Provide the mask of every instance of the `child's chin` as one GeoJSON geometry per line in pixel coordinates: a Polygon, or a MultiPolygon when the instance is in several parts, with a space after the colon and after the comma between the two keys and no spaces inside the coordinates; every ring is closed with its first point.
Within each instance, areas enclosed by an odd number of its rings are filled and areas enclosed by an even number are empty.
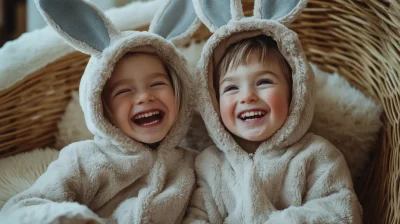
{"type": "Polygon", "coordinates": [[[164,138],[162,137],[158,137],[156,138],[146,138],[136,139],[139,141],[146,144],[154,144],[159,142],[164,138]]]}
{"type": "Polygon", "coordinates": [[[154,144],[159,142],[163,140],[167,134],[167,133],[169,133],[164,130],[160,130],[149,133],[140,133],[139,135],[137,132],[135,136],[130,136],[135,139],[137,139],[136,140],[146,144],[154,144]]]}
{"type": "Polygon", "coordinates": [[[265,135],[267,134],[262,135],[264,134],[254,133],[251,133],[247,134],[248,135],[241,137],[244,139],[248,141],[257,142],[262,142],[268,139],[271,136],[265,135]]]}

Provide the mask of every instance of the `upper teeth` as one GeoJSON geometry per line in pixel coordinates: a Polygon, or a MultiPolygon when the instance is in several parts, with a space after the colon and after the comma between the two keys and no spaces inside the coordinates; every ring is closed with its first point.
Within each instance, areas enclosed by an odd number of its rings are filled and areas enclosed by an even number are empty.
{"type": "Polygon", "coordinates": [[[252,112],[248,112],[242,113],[240,117],[244,119],[244,118],[253,116],[258,115],[263,115],[266,113],[262,111],[250,111],[252,112]]]}
{"type": "Polygon", "coordinates": [[[159,114],[161,112],[159,111],[153,111],[151,112],[140,114],[134,117],[134,119],[140,119],[146,117],[148,117],[159,114]]]}

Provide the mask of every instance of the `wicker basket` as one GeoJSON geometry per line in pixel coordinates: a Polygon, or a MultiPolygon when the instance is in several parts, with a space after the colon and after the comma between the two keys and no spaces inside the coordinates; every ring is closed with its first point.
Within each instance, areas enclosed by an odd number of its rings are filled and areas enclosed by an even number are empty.
{"type": "MultiPolygon", "coordinates": [[[[366,174],[361,186],[357,191],[364,210],[364,223],[400,223],[400,97],[400,3],[396,0],[309,0],[309,4],[300,18],[291,26],[299,35],[309,60],[324,70],[330,72],[337,72],[346,78],[356,87],[382,104],[384,111],[383,121],[384,125],[380,146],[375,152],[372,164],[366,174]]],[[[0,91],[0,158],[36,148],[54,145],[57,131],[57,122],[63,114],[70,97],[71,91],[78,89],[79,81],[87,62],[88,56],[75,52],[57,60],[43,68],[29,75],[25,79],[8,89],[0,91]]],[[[205,27],[201,27],[193,38],[199,41],[209,38],[210,34],[205,27]]],[[[252,0],[242,0],[246,15],[251,15],[253,6],[252,0]]],[[[142,26],[141,31],[148,28],[142,26]]]]}

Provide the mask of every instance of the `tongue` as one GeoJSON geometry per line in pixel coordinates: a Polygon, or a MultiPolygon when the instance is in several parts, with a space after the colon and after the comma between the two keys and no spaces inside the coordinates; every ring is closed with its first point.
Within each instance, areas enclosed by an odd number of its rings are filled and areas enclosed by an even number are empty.
{"type": "Polygon", "coordinates": [[[134,123],[139,124],[137,125],[142,125],[153,122],[159,120],[161,120],[161,115],[154,115],[152,116],[146,117],[135,120],[134,123]]]}

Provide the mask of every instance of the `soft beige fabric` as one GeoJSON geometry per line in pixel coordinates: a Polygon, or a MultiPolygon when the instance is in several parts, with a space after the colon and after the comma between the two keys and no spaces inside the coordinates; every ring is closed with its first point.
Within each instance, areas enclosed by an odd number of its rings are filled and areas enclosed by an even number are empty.
{"type": "MultiPolygon", "coordinates": [[[[379,135],[379,131],[382,126],[380,119],[382,108],[360,91],[350,85],[344,78],[337,74],[331,74],[322,71],[315,66],[312,67],[315,74],[316,84],[316,101],[314,116],[309,131],[327,139],[344,154],[346,161],[348,165],[354,181],[364,174],[365,169],[368,164],[371,153],[378,141],[379,135]]],[[[79,105],[79,100],[78,93],[74,92],[65,112],[58,126],[59,133],[57,137],[57,148],[61,148],[69,144],[77,141],[91,139],[93,135],[87,130],[86,126],[82,125],[84,122],[83,112],[79,105]]],[[[203,150],[212,144],[212,140],[209,136],[201,116],[197,113],[195,113],[187,134],[183,139],[181,143],[181,147],[187,147],[199,151],[203,150]]],[[[189,71],[194,72],[196,64],[199,59],[203,43],[198,44],[192,43],[189,47],[180,49],[188,62],[189,71]]]]}
{"type": "Polygon", "coordinates": [[[369,98],[360,91],[350,85],[344,78],[337,74],[329,74],[322,71],[315,67],[313,67],[316,77],[316,101],[314,116],[313,120],[309,129],[309,132],[319,135],[327,139],[337,148],[342,152],[348,165],[354,181],[356,183],[359,177],[364,175],[374,149],[378,149],[377,145],[379,144],[380,131],[382,124],[380,117],[382,113],[382,107],[369,98]]]}
{"type": "Polygon", "coordinates": [[[50,163],[58,158],[59,151],[54,149],[48,148],[43,149],[38,149],[18,154],[17,155],[1,159],[0,160],[0,208],[13,196],[25,190],[31,186],[38,178],[38,177],[44,173],[50,163]]]}
{"type": "MultiPolygon", "coordinates": [[[[193,162],[194,158],[194,153],[175,147],[186,132],[191,117],[191,95],[188,89],[190,84],[184,64],[184,59],[174,52],[172,46],[167,44],[161,38],[147,35],[142,35],[142,41],[135,43],[147,45],[151,43],[167,61],[174,64],[186,89],[186,94],[183,98],[182,111],[175,125],[161,144],[156,150],[152,150],[141,143],[127,137],[118,129],[113,126],[104,118],[101,106],[100,91],[85,92],[86,98],[81,98],[81,102],[86,118],[87,125],[91,127],[95,140],[83,141],[69,145],[61,151],[59,159],[52,163],[44,175],[29,189],[14,197],[4,205],[1,213],[14,217],[13,223],[25,223],[25,221],[40,223],[50,223],[60,217],[69,220],[73,223],[76,217],[93,219],[99,222],[142,223],[151,220],[155,223],[174,223],[179,221],[182,217],[194,184],[193,162]],[[49,209],[58,211],[45,216],[44,212],[49,209]],[[75,212],[71,219],[69,216],[71,212],[75,212]],[[93,212],[99,215],[94,217],[93,212]]],[[[81,90],[100,89],[107,77],[100,77],[95,74],[105,74],[101,71],[114,66],[108,61],[97,62],[96,58],[90,61],[98,66],[89,66],[84,75],[92,77],[83,79],[81,83],[81,90]]],[[[115,49],[127,49],[117,45],[115,49]]],[[[128,36],[125,40],[130,40],[133,36],[128,36]]],[[[141,36],[136,34],[136,39],[141,36]]]]}
{"type": "Polygon", "coordinates": [[[206,43],[197,67],[195,82],[198,86],[197,99],[198,109],[215,144],[205,150],[197,157],[195,166],[198,186],[194,193],[184,223],[331,223],[361,223],[362,210],[354,191],[351,176],[342,153],[326,140],[312,133],[306,134],[313,118],[315,98],[315,90],[314,75],[306,59],[296,34],[278,22],[253,18],[246,18],[239,21],[231,21],[217,30],[206,43]],[[217,55],[216,49],[232,37],[251,33],[272,36],[277,42],[280,50],[290,65],[293,71],[292,101],[289,108],[289,115],[281,128],[272,136],[260,144],[254,155],[249,154],[240,147],[220,121],[217,102],[213,88],[212,77],[217,55]]]}
{"type": "MultiPolygon", "coordinates": [[[[31,188],[12,198],[2,208],[1,213],[14,218],[12,223],[50,223],[61,217],[74,223],[77,217],[83,220],[95,220],[100,223],[104,222],[133,223],[145,223],[149,221],[156,223],[177,223],[182,217],[193,188],[195,179],[193,169],[194,153],[175,147],[186,132],[191,116],[192,102],[189,87],[190,83],[188,78],[184,59],[175,51],[173,47],[157,36],[136,34],[132,36],[127,36],[125,42],[131,45],[150,45],[157,49],[160,55],[173,65],[185,87],[181,112],[178,119],[166,138],[156,150],[152,150],[141,143],[127,137],[121,131],[110,124],[104,117],[102,112],[100,94],[105,81],[113,66],[113,60],[100,60],[92,58],[81,82],[81,90],[86,90],[86,94],[81,94],[81,106],[83,107],[87,125],[95,136],[95,140],[83,141],[69,145],[61,151],[59,159],[52,163],[46,172],[31,188]],[[143,41],[129,42],[133,37],[143,41]],[[58,211],[53,213],[45,213],[48,209],[58,211]],[[106,74],[102,78],[96,74],[106,74]]],[[[119,57],[123,53],[118,51],[118,55],[106,55],[105,59],[119,57]]],[[[114,49],[127,49],[126,46],[116,45],[114,49]]]]}
{"type": "MultiPolygon", "coordinates": [[[[152,223],[180,223],[189,201],[195,182],[195,178],[193,169],[195,153],[176,146],[186,133],[191,119],[193,104],[192,84],[185,60],[172,43],[155,34],[135,31],[119,32],[99,10],[95,9],[97,22],[103,22],[109,32],[111,40],[108,46],[100,50],[65,33],[47,14],[43,13],[49,24],[54,26],[62,37],[76,48],[92,54],[80,83],[79,98],[87,127],[94,136],[93,140],[80,141],[69,145],[62,149],[58,159],[50,164],[46,172],[28,189],[10,199],[0,211],[0,216],[9,223],[152,223]],[[180,108],[177,119],[168,134],[155,150],[127,136],[119,129],[111,124],[104,116],[101,97],[102,90],[117,61],[128,51],[153,53],[159,55],[168,66],[172,75],[176,75],[182,84],[180,90],[182,94],[180,108]]],[[[54,2],[43,1],[43,4],[54,4],[54,2]]],[[[70,17],[63,22],[71,23],[70,17]]],[[[81,3],[90,7],[90,3],[81,3]]],[[[99,35],[98,39],[105,38],[99,35]]],[[[94,32],[92,36],[98,35],[94,32]]]]}
{"type": "Polygon", "coordinates": [[[263,155],[257,152],[252,159],[250,156],[240,156],[237,164],[232,164],[220,150],[214,146],[208,148],[199,155],[196,160],[196,170],[198,187],[193,194],[184,223],[267,223],[326,223],[361,223],[361,208],[354,193],[348,169],[342,154],[324,139],[312,134],[307,134],[297,144],[279,151],[272,151],[263,155]]]}
{"type": "Polygon", "coordinates": [[[85,140],[93,139],[93,134],[86,128],[85,121],[82,109],[79,104],[79,96],[78,92],[72,92],[71,99],[66,108],[64,114],[61,119],[58,123],[58,130],[55,147],[58,149],[64,148],[66,146],[72,143],[80,141],[85,140]]]}

